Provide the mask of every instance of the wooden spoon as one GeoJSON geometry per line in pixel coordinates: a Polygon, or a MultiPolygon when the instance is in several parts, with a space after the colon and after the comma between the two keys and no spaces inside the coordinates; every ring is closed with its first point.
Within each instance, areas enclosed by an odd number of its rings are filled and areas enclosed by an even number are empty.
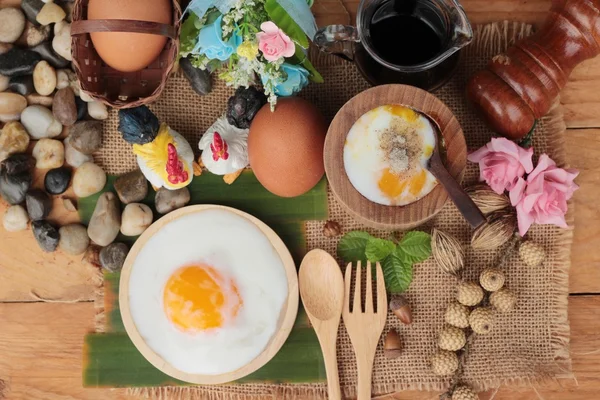
{"type": "Polygon", "coordinates": [[[443,185],[452,201],[466,220],[473,228],[477,228],[487,220],[481,211],[466,192],[462,188],[455,178],[450,174],[444,165],[440,154],[438,132],[440,132],[439,127],[434,119],[428,118],[434,127],[438,130],[435,134],[435,145],[433,153],[429,160],[427,168],[438,181],[443,185]]]}
{"type": "Polygon", "coordinates": [[[328,392],[329,398],[334,400],[341,399],[341,395],[336,354],[336,345],[338,329],[344,301],[344,282],[341,270],[335,259],[324,250],[316,249],[311,251],[304,257],[299,270],[299,286],[300,294],[304,307],[316,333],[323,353],[328,383],[328,392]]]}

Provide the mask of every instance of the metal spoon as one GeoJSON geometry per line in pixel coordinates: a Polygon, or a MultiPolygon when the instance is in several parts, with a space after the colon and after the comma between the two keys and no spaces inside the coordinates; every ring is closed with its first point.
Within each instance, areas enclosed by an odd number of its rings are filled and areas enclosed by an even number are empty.
{"type": "Polygon", "coordinates": [[[456,180],[448,171],[444,165],[440,154],[438,133],[442,132],[435,121],[429,118],[430,121],[436,129],[434,150],[427,167],[434,177],[443,185],[451,199],[465,219],[473,228],[477,228],[482,224],[486,222],[486,218],[470,197],[462,188],[456,180]]]}
{"type": "Polygon", "coordinates": [[[317,335],[323,353],[328,383],[328,391],[329,399],[337,400],[341,398],[336,352],[336,344],[338,329],[344,301],[344,282],[341,270],[335,259],[324,250],[316,249],[311,251],[304,257],[299,270],[299,289],[303,305],[317,335]]]}

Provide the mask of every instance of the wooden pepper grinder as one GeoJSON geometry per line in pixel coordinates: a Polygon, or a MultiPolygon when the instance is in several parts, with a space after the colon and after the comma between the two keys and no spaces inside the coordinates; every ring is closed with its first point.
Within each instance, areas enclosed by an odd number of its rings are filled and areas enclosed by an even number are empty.
{"type": "Polygon", "coordinates": [[[533,128],[535,120],[545,115],[567,81],[568,77],[575,66],[587,59],[592,58],[600,52],[600,0],[555,0],[547,18],[539,32],[516,43],[503,54],[495,56],[489,63],[486,69],[478,72],[471,77],[467,89],[468,97],[494,131],[513,140],[521,139],[533,128]]]}

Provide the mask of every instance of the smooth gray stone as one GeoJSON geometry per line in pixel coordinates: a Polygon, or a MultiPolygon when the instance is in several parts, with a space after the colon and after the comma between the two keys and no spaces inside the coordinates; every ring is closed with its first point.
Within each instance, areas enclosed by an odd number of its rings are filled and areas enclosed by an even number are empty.
{"type": "Polygon", "coordinates": [[[0,74],[10,77],[28,75],[32,74],[36,64],[42,59],[41,55],[34,51],[27,49],[14,48],[3,54],[0,54],[0,74]]]}
{"type": "Polygon", "coordinates": [[[210,73],[206,70],[202,70],[194,67],[188,58],[181,58],[180,61],[180,66],[185,76],[190,83],[194,91],[200,95],[205,95],[211,92],[212,88],[212,85],[210,73]]]}
{"type": "Polygon", "coordinates": [[[112,243],[105,247],[101,250],[99,255],[101,266],[105,269],[111,272],[117,272],[121,270],[128,254],[129,250],[128,246],[123,243],[112,243]]]}
{"type": "Polygon", "coordinates": [[[39,24],[36,19],[37,15],[45,4],[42,0],[22,0],[21,4],[21,8],[29,21],[36,25],[40,25],[39,24]]]}
{"type": "Polygon", "coordinates": [[[44,183],[46,191],[51,194],[56,195],[64,193],[68,188],[71,180],[72,174],[71,170],[66,167],[61,167],[48,171],[45,177],[44,183]]]}
{"type": "Polygon", "coordinates": [[[1,163],[2,169],[5,170],[8,175],[12,175],[24,172],[29,172],[34,164],[33,158],[27,154],[15,154],[10,156],[1,163]]]}
{"type": "Polygon", "coordinates": [[[48,41],[31,48],[31,50],[37,53],[52,66],[55,68],[64,68],[70,65],[70,61],[57,54],[54,50],[50,41],[48,41]]]}
{"type": "Polygon", "coordinates": [[[35,92],[33,81],[33,77],[30,75],[25,76],[17,76],[10,78],[8,89],[23,96],[26,96],[30,94],[35,92]]]}
{"type": "Polygon", "coordinates": [[[60,237],[59,232],[55,227],[45,220],[32,222],[32,230],[35,238],[37,242],[41,249],[45,252],[54,252],[58,246],[59,241],[60,237]]]}
{"type": "Polygon", "coordinates": [[[15,205],[23,203],[25,200],[26,194],[31,185],[32,177],[30,172],[23,172],[12,175],[7,174],[4,169],[0,174],[0,196],[11,205],[15,205]]]}
{"type": "Polygon", "coordinates": [[[42,190],[38,189],[31,189],[26,195],[26,208],[28,213],[31,220],[34,221],[42,220],[48,217],[52,209],[52,200],[48,194],[42,190]]]}

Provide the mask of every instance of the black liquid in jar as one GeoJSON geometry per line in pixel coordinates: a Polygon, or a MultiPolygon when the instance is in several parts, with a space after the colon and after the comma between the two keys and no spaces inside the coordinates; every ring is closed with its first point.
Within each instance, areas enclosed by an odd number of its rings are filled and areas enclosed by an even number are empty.
{"type": "Polygon", "coordinates": [[[390,63],[401,66],[408,66],[420,64],[433,59],[442,52],[443,38],[432,26],[421,12],[415,0],[389,0],[376,5],[377,9],[373,13],[368,31],[369,40],[374,50],[381,58],[390,63]]]}

